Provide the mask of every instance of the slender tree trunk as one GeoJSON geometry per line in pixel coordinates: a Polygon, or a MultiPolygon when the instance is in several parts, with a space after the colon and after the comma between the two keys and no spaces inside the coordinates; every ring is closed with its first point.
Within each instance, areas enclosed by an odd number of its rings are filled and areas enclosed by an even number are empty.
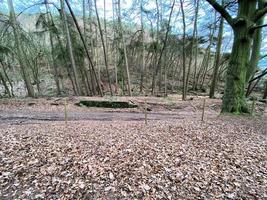
{"type": "MultiPolygon", "coordinates": [[[[141,55],[142,59],[141,70],[140,87],[140,93],[144,92],[143,91],[144,83],[144,79],[145,73],[144,75],[145,61],[145,43],[144,39],[145,41],[144,34],[144,29],[143,12],[143,0],[141,0],[140,3],[140,8],[141,24],[141,32],[142,36],[141,34],[142,42],[142,51],[141,55]]],[[[147,89],[145,85],[145,95],[146,93],[146,89],[147,89]]]]}
{"type": "Polygon", "coordinates": [[[209,48],[208,50],[206,59],[204,63],[203,74],[202,79],[200,85],[200,89],[202,90],[205,88],[203,87],[206,79],[206,77],[210,63],[211,51],[209,48]]]}
{"type": "MultiPolygon", "coordinates": [[[[96,71],[98,67],[97,62],[97,48],[94,48],[94,43],[93,34],[93,21],[92,17],[93,9],[93,5],[92,1],[94,0],[88,0],[89,18],[89,33],[90,38],[89,40],[90,44],[90,48],[92,57],[92,62],[95,67],[95,69],[96,71]]],[[[96,89],[95,84],[96,80],[99,80],[97,81],[101,82],[100,75],[101,74],[97,74],[98,79],[96,79],[95,78],[95,74],[92,69],[93,68],[89,68],[90,78],[91,83],[92,87],[91,86],[93,95],[97,94],[96,93],[96,89]]],[[[97,30],[95,34],[97,38],[97,30]]],[[[96,40],[97,42],[97,39],[96,40]]]]}
{"type": "Polygon", "coordinates": [[[67,47],[70,59],[71,64],[74,74],[74,80],[76,88],[78,95],[81,95],[81,90],[79,80],[78,72],[74,57],[73,52],[73,48],[71,40],[70,35],[68,24],[66,13],[65,14],[64,0],[60,0],[61,4],[61,8],[63,24],[66,37],[67,43],[67,47]]]}
{"type": "Polygon", "coordinates": [[[124,59],[125,63],[127,78],[128,92],[129,96],[132,96],[131,86],[131,82],[129,68],[127,54],[126,46],[124,38],[122,26],[121,19],[121,11],[120,0],[118,0],[118,21],[120,32],[120,36],[123,48],[124,59]]]}
{"type": "Polygon", "coordinates": [[[214,17],[214,22],[213,27],[210,28],[209,40],[209,44],[205,51],[205,53],[202,61],[201,66],[196,78],[195,88],[193,89],[200,89],[198,88],[199,84],[201,89],[202,89],[204,81],[205,81],[206,74],[207,70],[210,60],[210,50],[213,43],[215,29],[216,27],[216,13],[214,17]],[[201,76],[202,74],[202,78],[201,80],[201,76]],[[198,82],[202,81],[201,82],[201,83],[198,82]]]}
{"type": "Polygon", "coordinates": [[[196,5],[196,13],[194,27],[195,35],[194,39],[195,49],[195,58],[194,67],[193,80],[192,87],[193,91],[195,89],[196,79],[197,66],[198,62],[198,27],[197,23],[198,19],[199,7],[199,0],[197,0],[195,1],[196,5]]]}
{"type": "Polygon", "coordinates": [[[15,43],[17,48],[17,52],[21,70],[24,81],[27,89],[28,95],[28,96],[33,97],[35,97],[33,85],[32,87],[30,76],[27,70],[27,63],[25,54],[23,52],[21,41],[21,35],[18,29],[18,25],[16,19],[13,3],[13,1],[12,0],[8,0],[8,5],[10,13],[10,20],[13,30],[14,37],[15,39],[15,43]]]}
{"type": "Polygon", "coordinates": [[[168,71],[169,67],[167,61],[167,54],[166,56],[167,52],[168,51],[165,51],[164,56],[164,95],[166,98],[168,94],[167,93],[167,85],[168,71]]]}
{"type": "Polygon", "coordinates": [[[210,98],[214,98],[215,91],[217,84],[218,77],[219,65],[220,67],[221,50],[223,35],[223,31],[224,19],[225,18],[221,17],[220,22],[218,36],[218,38],[216,50],[216,55],[214,64],[214,68],[213,73],[211,86],[209,96],[210,98]]]}
{"type": "MultiPolygon", "coordinates": [[[[159,44],[159,37],[160,21],[161,17],[160,16],[159,3],[158,0],[155,0],[157,11],[157,23],[156,38],[156,42],[154,51],[155,51],[153,71],[152,74],[152,91],[151,89],[152,96],[155,92],[156,82],[157,75],[159,70],[158,67],[158,52],[159,48],[158,50],[159,44]]],[[[160,65],[159,67],[161,67],[160,65]]]]}
{"type": "Polygon", "coordinates": [[[2,83],[5,89],[5,93],[9,96],[7,97],[12,97],[12,95],[7,84],[5,79],[4,76],[0,70],[0,83],[2,80],[2,83]]]}
{"type": "Polygon", "coordinates": [[[65,0],[70,11],[72,17],[74,21],[76,27],[78,31],[80,37],[82,41],[82,43],[88,59],[90,63],[94,76],[96,80],[99,91],[99,93],[102,97],[103,95],[102,90],[100,84],[99,79],[98,81],[97,75],[95,71],[95,69],[92,61],[88,50],[83,36],[81,30],[79,26],[76,18],[68,1],[69,0],[65,0]]]}
{"type": "MultiPolygon", "coordinates": [[[[88,96],[92,94],[93,92],[90,86],[90,78],[91,80],[93,76],[92,73],[92,69],[91,71],[90,66],[88,70],[85,66],[85,61],[84,59],[84,63],[83,65],[84,73],[86,81],[85,85],[86,89],[86,92],[88,96]]],[[[83,0],[82,11],[83,9],[83,35],[85,43],[86,44],[87,44],[87,25],[86,8],[86,0],[83,0]]],[[[88,49],[88,45],[86,45],[87,49],[88,49]]]]}
{"type": "Polygon", "coordinates": [[[263,96],[263,99],[266,99],[267,97],[267,81],[265,81],[265,88],[263,96]]]}
{"type": "Polygon", "coordinates": [[[11,93],[11,97],[12,97],[16,96],[14,94],[13,86],[12,82],[7,73],[4,65],[3,62],[0,62],[0,63],[2,66],[4,78],[6,78],[6,79],[9,84],[11,93]]]}
{"type": "MultiPolygon", "coordinates": [[[[54,45],[51,31],[49,29],[48,35],[49,33],[49,38],[51,49],[52,65],[53,65],[54,73],[54,77],[56,85],[57,91],[57,95],[60,95],[61,94],[61,90],[59,81],[59,77],[58,68],[56,62],[54,49],[54,45]]],[[[45,0],[45,4],[47,15],[47,20],[49,24],[52,24],[51,20],[51,16],[52,17],[49,9],[47,0],[45,0]]]]}
{"type": "Polygon", "coordinates": [[[106,12],[106,0],[104,0],[104,23],[105,37],[105,46],[107,54],[107,58],[108,56],[109,49],[108,46],[108,39],[107,34],[108,36],[107,27],[106,12]]]}
{"type": "Polygon", "coordinates": [[[116,9],[115,0],[112,0],[112,6],[113,14],[112,18],[113,22],[113,42],[114,46],[113,51],[114,63],[115,79],[115,85],[116,89],[115,93],[117,94],[118,93],[117,88],[119,87],[118,82],[118,65],[117,67],[118,63],[118,43],[116,39],[117,33],[117,31],[118,27],[117,29],[116,15],[115,17],[116,13],[116,9]]]}
{"type": "MultiPolygon", "coordinates": [[[[253,77],[258,66],[258,63],[260,59],[260,52],[262,41],[262,28],[259,28],[255,31],[253,39],[252,53],[251,53],[249,65],[247,70],[246,79],[247,82],[253,77]]],[[[264,17],[262,17],[257,21],[256,25],[259,26],[263,25],[264,21],[264,17]]],[[[264,2],[263,0],[259,0],[259,8],[263,8],[264,6],[264,2]]]]}
{"type": "Polygon", "coordinates": [[[183,1],[185,0],[180,0],[180,4],[182,13],[183,29],[183,40],[182,55],[183,71],[183,85],[182,100],[184,100],[185,101],[187,96],[186,79],[186,57],[185,46],[186,38],[185,40],[186,33],[186,29],[185,16],[183,4],[184,3],[183,1]]]}
{"type": "Polygon", "coordinates": [[[108,66],[108,58],[106,50],[105,41],[104,42],[103,32],[101,26],[100,17],[99,19],[98,11],[97,7],[96,0],[95,1],[95,10],[97,18],[98,25],[101,41],[103,50],[104,58],[104,59],[106,70],[109,86],[110,92],[112,97],[113,95],[113,90],[112,92],[111,82],[108,66]]]}
{"type": "MultiPolygon", "coordinates": [[[[157,75],[159,70],[160,70],[161,66],[162,62],[161,64],[163,54],[167,44],[168,36],[168,35],[170,31],[170,24],[171,20],[174,7],[175,3],[175,0],[174,0],[172,4],[170,13],[168,21],[167,28],[165,35],[164,42],[163,41],[163,46],[160,52],[158,62],[156,67],[155,78],[156,78],[157,75]]],[[[154,80],[154,85],[155,83],[155,79],[154,80]]],[[[160,80],[160,84],[161,86],[161,82],[160,80]]],[[[159,91],[161,90],[160,88],[159,91]]]]}
{"type": "MultiPolygon", "coordinates": [[[[65,57],[64,55],[63,59],[65,63],[64,63],[66,66],[67,73],[72,85],[73,90],[75,95],[78,95],[76,89],[75,83],[71,75],[71,69],[70,71],[71,66],[68,65],[68,62],[66,58],[65,57]]],[[[64,49],[63,44],[60,37],[59,38],[59,34],[56,34],[56,38],[58,43],[62,53],[63,51],[64,53],[64,49]]],[[[53,20],[51,17],[52,23],[53,24],[54,24],[53,20]]],[[[62,88],[64,88],[63,86],[62,88]]]]}
{"type": "Polygon", "coordinates": [[[188,71],[187,72],[186,81],[185,85],[186,83],[185,89],[187,94],[188,88],[189,80],[191,72],[192,62],[193,58],[194,48],[197,48],[196,44],[197,38],[196,39],[197,33],[197,24],[198,20],[199,4],[199,0],[197,0],[196,2],[195,0],[196,7],[194,20],[193,37],[191,45],[191,47],[189,59],[188,71]]]}

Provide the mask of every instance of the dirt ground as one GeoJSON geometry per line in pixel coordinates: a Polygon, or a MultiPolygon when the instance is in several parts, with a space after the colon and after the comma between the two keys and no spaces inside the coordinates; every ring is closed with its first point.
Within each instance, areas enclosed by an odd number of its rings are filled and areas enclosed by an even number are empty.
{"type": "MultiPolygon", "coordinates": [[[[0,100],[0,199],[267,199],[267,118],[266,105],[257,103],[255,116],[229,116],[219,115],[221,100],[206,99],[204,122],[201,121],[203,102],[203,97],[194,98],[194,100],[184,102],[177,96],[171,96],[166,98],[139,97],[129,98],[103,98],[109,100],[127,100],[139,105],[139,108],[122,109],[89,108],[74,106],[81,98],[76,97],[68,99],[68,122],[66,126],[64,119],[64,98],[38,99],[0,100]],[[144,104],[145,98],[151,111],[148,112],[148,126],[144,122],[144,104]]],[[[88,99],[100,99],[98,98],[84,98],[88,99]]]]}
{"type": "MultiPolygon", "coordinates": [[[[167,120],[191,118],[196,119],[201,119],[203,103],[203,98],[197,98],[196,100],[184,102],[180,100],[180,96],[171,96],[166,98],[146,97],[135,97],[131,98],[127,97],[123,97],[109,98],[111,97],[101,98],[96,97],[92,98],[88,97],[80,98],[78,97],[68,98],[67,105],[67,112],[69,121],[91,120],[96,121],[144,121],[145,114],[144,116],[145,99],[147,99],[147,107],[151,110],[147,112],[148,120],[167,120]],[[138,108],[124,109],[94,108],[79,107],[75,105],[73,105],[81,100],[100,100],[129,101],[138,105],[138,108]]],[[[10,100],[0,100],[0,123],[18,124],[25,123],[41,123],[47,121],[64,121],[64,115],[65,117],[64,109],[65,99],[61,98],[50,98],[48,99],[32,99],[10,100]]],[[[214,118],[219,114],[220,104],[221,100],[207,100],[206,108],[205,112],[206,118],[214,118]]]]}

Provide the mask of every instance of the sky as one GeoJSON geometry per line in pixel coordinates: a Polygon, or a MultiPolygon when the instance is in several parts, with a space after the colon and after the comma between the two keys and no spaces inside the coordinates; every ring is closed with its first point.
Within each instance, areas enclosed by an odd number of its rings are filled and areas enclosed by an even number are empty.
{"type": "MultiPolygon", "coordinates": [[[[140,2],[137,0],[121,0],[122,15],[124,22],[129,23],[133,25],[140,25],[140,5],[133,2],[140,2]]],[[[212,7],[205,1],[200,0],[199,16],[198,25],[198,35],[208,36],[209,31],[206,27],[214,18],[215,13],[212,7]]],[[[24,11],[26,13],[34,13],[45,12],[45,7],[39,5],[44,0],[13,0],[14,6],[17,13],[24,11]]],[[[180,1],[176,0],[171,23],[172,29],[172,34],[181,34],[183,26],[182,21],[182,16],[180,10],[180,1]]],[[[193,29],[193,10],[194,6],[191,0],[185,0],[184,6],[186,15],[186,19],[187,31],[188,34],[192,33],[193,29]]],[[[230,52],[231,50],[233,35],[231,29],[225,21],[225,28],[223,36],[224,37],[223,42],[222,50],[225,52],[230,52]]],[[[155,12],[156,14],[156,4],[154,0],[150,0],[145,4],[144,8],[147,12],[152,11],[149,17],[156,19],[155,12]]],[[[76,15],[82,14],[82,0],[69,0],[76,15]]],[[[167,20],[169,16],[170,8],[172,1],[164,0],[163,3],[164,13],[167,13],[162,17],[167,20]]],[[[112,0],[106,0],[106,15],[108,20],[112,20],[112,0]]],[[[261,50],[262,54],[266,54],[267,50],[267,26],[265,31],[264,29],[264,37],[261,50]]],[[[103,11],[104,9],[104,0],[97,0],[97,5],[100,17],[104,17],[103,11]]],[[[8,14],[7,0],[0,0],[0,11],[8,14]]],[[[260,66],[267,68],[267,59],[260,62],[260,66]]],[[[59,0],[47,0],[51,3],[55,3],[59,8],[59,0]]],[[[147,27],[149,27],[149,22],[145,16],[147,27]]],[[[56,13],[56,9],[52,10],[56,13]]],[[[161,0],[157,0],[160,2],[161,0]]]]}

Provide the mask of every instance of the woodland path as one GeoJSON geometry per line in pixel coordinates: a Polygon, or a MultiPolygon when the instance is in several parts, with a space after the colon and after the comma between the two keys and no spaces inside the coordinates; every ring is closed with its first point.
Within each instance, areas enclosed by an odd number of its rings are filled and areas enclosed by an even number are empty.
{"type": "MultiPolygon", "coordinates": [[[[0,107],[0,124],[33,124],[45,122],[58,122],[65,121],[64,112],[64,102],[61,98],[59,101],[44,100],[40,100],[30,101],[29,100],[21,101],[1,102],[0,107]]],[[[74,105],[77,101],[73,100],[69,102],[68,109],[68,121],[144,121],[145,116],[144,111],[144,103],[143,99],[134,99],[139,106],[139,108],[125,109],[95,108],[91,108],[79,107],[74,105]]],[[[200,121],[203,107],[203,99],[197,99],[193,101],[182,102],[182,101],[175,102],[171,100],[168,103],[153,99],[149,100],[148,107],[152,110],[147,112],[148,121],[161,121],[190,119],[193,121],[200,121]]],[[[220,115],[220,100],[208,100],[206,104],[205,113],[205,119],[213,119],[220,115]]],[[[267,119],[267,108],[261,107],[263,113],[262,117],[267,119]]]]}
{"type": "MultiPolygon", "coordinates": [[[[45,121],[63,121],[65,120],[63,112],[49,111],[38,111],[30,110],[32,111],[24,110],[0,110],[0,123],[18,124],[23,123],[33,123],[45,121]]],[[[68,112],[68,120],[71,121],[143,121],[145,116],[143,112],[127,111],[103,111],[99,110],[97,111],[83,111],[85,112],[78,111],[74,111],[68,112]]],[[[183,111],[175,112],[165,112],[159,111],[157,112],[148,112],[148,120],[174,120],[189,118],[199,118],[201,113],[197,112],[196,113],[183,111]]],[[[214,117],[216,113],[212,113],[214,117]]]]}

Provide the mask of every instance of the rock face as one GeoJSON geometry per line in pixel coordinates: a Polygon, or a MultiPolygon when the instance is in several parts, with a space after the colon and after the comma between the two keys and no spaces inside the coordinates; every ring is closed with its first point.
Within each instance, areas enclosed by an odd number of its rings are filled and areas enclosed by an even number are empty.
{"type": "Polygon", "coordinates": [[[97,107],[112,108],[134,108],[138,107],[138,106],[129,102],[119,101],[99,101],[87,100],[83,100],[77,103],[75,104],[79,106],[93,107],[97,107]]]}

